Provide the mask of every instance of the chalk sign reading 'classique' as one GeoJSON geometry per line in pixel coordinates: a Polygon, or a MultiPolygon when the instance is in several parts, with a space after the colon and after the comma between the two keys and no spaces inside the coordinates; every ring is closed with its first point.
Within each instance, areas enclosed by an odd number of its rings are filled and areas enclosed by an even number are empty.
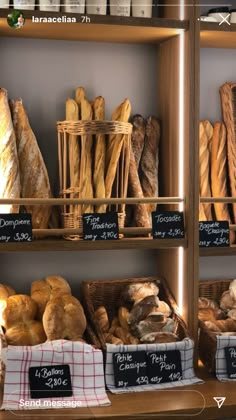
{"type": "Polygon", "coordinates": [[[236,379],[236,347],[226,347],[225,350],[226,363],[227,373],[228,377],[232,379],[236,379]]]}
{"type": "Polygon", "coordinates": [[[228,247],[229,245],[229,225],[228,221],[201,221],[203,222],[199,222],[199,246],[202,247],[228,247]]]}
{"type": "Polygon", "coordinates": [[[30,367],[29,372],[30,393],[32,399],[37,398],[44,398],[65,397],[69,397],[73,395],[72,391],[70,369],[69,365],[52,365],[48,366],[30,367]]]}
{"type": "Polygon", "coordinates": [[[32,227],[31,214],[26,213],[22,214],[17,214],[12,213],[10,214],[0,214],[0,241],[5,243],[10,242],[32,242],[32,227]]]}
{"type": "Polygon", "coordinates": [[[108,213],[89,213],[83,214],[83,240],[91,240],[93,241],[98,240],[115,240],[119,239],[118,216],[116,212],[112,212],[108,213]]]}
{"type": "Polygon", "coordinates": [[[152,212],[152,235],[154,239],[179,239],[184,238],[184,225],[183,212],[173,211],[160,212],[156,211],[157,212],[152,212]]]}

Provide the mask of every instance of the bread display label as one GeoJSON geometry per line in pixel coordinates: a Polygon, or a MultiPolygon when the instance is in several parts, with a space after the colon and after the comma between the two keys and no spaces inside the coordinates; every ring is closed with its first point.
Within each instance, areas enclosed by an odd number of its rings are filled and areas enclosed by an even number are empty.
{"type": "Polygon", "coordinates": [[[115,385],[119,388],[142,385],[148,384],[148,379],[146,367],[147,367],[146,355],[145,351],[136,351],[132,352],[119,352],[113,354],[113,361],[114,373],[115,385]]]}
{"type": "Polygon", "coordinates": [[[27,213],[22,214],[14,213],[10,214],[0,214],[0,242],[19,242],[17,243],[24,242],[32,242],[32,223],[31,214],[27,213]]]}
{"type": "Polygon", "coordinates": [[[169,350],[171,351],[149,352],[147,354],[147,371],[150,384],[156,384],[168,382],[178,381],[182,380],[182,375],[181,356],[179,350],[169,350]]]}
{"type": "Polygon", "coordinates": [[[29,370],[29,375],[30,395],[32,399],[48,398],[63,397],[69,397],[73,395],[71,382],[70,365],[57,365],[30,367],[29,370]]]}
{"type": "Polygon", "coordinates": [[[89,213],[83,214],[83,240],[91,240],[93,241],[98,240],[115,240],[119,239],[119,235],[118,216],[116,212],[111,212],[109,213],[89,213]]]}
{"type": "Polygon", "coordinates": [[[236,378],[236,347],[234,347],[230,346],[232,347],[227,347],[225,348],[226,366],[227,370],[227,374],[229,378],[234,379],[236,378]]]}
{"type": "Polygon", "coordinates": [[[203,222],[199,222],[199,246],[202,247],[228,247],[230,243],[229,238],[229,222],[227,221],[201,221],[203,222]]]}
{"type": "Polygon", "coordinates": [[[184,238],[184,223],[183,212],[173,211],[167,211],[163,212],[157,211],[152,213],[152,233],[153,239],[177,239],[184,238]]]}

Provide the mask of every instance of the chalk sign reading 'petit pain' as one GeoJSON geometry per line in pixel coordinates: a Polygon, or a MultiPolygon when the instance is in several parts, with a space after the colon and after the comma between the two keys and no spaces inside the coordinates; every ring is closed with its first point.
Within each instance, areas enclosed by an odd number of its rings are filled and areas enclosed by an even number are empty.
{"type": "Polygon", "coordinates": [[[83,214],[83,240],[91,240],[93,241],[98,240],[115,240],[119,239],[118,216],[116,212],[112,212],[108,213],[89,213],[83,214]]]}
{"type": "Polygon", "coordinates": [[[0,214],[0,241],[5,243],[10,242],[32,242],[32,227],[31,214],[25,213],[23,214],[13,213],[11,214],[0,214]]]}
{"type": "Polygon", "coordinates": [[[173,211],[169,211],[161,212],[157,211],[152,213],[152,235],[154,239],[179,239],[184,238],[184,223],[183,212],[173,211]]]}

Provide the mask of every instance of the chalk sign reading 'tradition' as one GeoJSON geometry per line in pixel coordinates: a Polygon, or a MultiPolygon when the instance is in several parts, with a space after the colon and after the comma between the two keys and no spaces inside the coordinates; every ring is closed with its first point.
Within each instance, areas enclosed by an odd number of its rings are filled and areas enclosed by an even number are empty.
{"type": "Polygon", "coordinates": [[[93,241],[98,240],[115,240],[119,239],[118,216],[116,212],[112,212],[108,213],[89,213],[83,214],[83,240],[91,240],[93,241]]]}

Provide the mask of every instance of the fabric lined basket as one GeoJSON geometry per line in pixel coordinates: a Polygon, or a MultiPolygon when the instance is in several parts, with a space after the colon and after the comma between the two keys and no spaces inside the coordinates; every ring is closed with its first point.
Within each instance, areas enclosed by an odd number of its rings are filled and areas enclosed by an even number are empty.
{"type": "Polygon", "coordinates": [[[105,306],[110,323],[117,314],[117,305],[119,301],[121,293],[127,285],[140,282],[156,282],[159,288],[159,295],[160,300],[164,300],[170,307],[172,311],[172,317],[175,322],[175,333],[179,338],[181,340],[190,336],[189,335],[185,323],[181,317],[176,303],[167,283],[163,278],[157,277],[147,277],[143,278],[133,278],[118,280],[107,280],[85,281],[82,282],[82,298],[84,310],[87,318],[94,330],[100,342],[101,347],[104,352],[106,351],[106,341],[103,333],[95,318],[95,311],[100,306],[105,306]]]}
{"type": "MultiPolygon", "coordinates": [[[[212,332],[208,329],[203,321],[199,320],[199,356],[201,360],[209,372],[215,373],[216,369],[216,361],[217,339],[217,333],[212,332]]],[[[223,292],[229,289],[229,285],[232,279],[225,279],[223,280],[205,280],[200,281],[199,286],[199,297],[203,297],[215,300],[219,304],[221,296],[223,292]]]]}

